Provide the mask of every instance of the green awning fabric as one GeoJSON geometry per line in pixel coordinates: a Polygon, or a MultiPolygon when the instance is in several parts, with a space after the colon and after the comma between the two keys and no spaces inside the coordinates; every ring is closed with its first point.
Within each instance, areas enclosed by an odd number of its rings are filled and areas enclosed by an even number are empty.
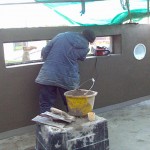
{"type": "MultiPolygon", "coordinates": [[[[106,25],[121,24],[126,21],[130,19],[129,16],[128,11],[126,7],[126,0],[107,0],[99,1],[85,2],[85,12],[82,16],[81,14],[82,8],[81,2],[72,2],[52,3],[46,3],[49,2],[53,2],[53,0],[36,0],[36,2],[47,2],[43,4],[49,8],[62,17],[66,20],[67,20],[70,25],[88,26],[95,25],[106,25]]],[[[138,22],[142,19],[148,15],[147,10],[147,0],[133,0],[130,2],[129,0],[130,14],[131,18],[133,22],[138,22]]]]}
{"type": "Polygon", "coordinates": [[[79,0],[65,0],[6,0],[0,0],[0,17],[1,21],[0,28],[9,28],[26,27],[30,27],[65,26],[82,26],[105,25],[114,25],[128,23],[140,23],[149,24],[149,19],[144,19],[149,16],[149,0],[85,0],[81,0],[79,3],[79,0]],[[128,2],[128,6],[126,2],[128,2]]]}
{"type": "MultiPolygon", "coordinates": [[[[142,19],[148,15],[147,13],[147,9],[139,9],[135,10],[131,10],[130,14],[131,12],[131,17],[133,22],[137,23],[142,19]]],[[[116,16],[111,20],[111,24],[121,24],[126,21],[129,20],[128,12],[124,12],[122,13],[121,13],[116,16]]]]}

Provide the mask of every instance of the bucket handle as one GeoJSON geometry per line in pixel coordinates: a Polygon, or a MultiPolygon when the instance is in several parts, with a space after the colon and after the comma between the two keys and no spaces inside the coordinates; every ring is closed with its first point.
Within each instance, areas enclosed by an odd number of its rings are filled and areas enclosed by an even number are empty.
{"type": "Polygon", "coordinates": [[[89,90],[85,93],[83,94],[85,95],[93,88],[95,81],[95,80],[96,79],[92,78],[90,79],[89,79],[82,83],[76,90],[79,90],[81,86],[85,84],[87,82],[91,80],[92,80],[93,84],[92,82],[92,85],[89,90]]]}

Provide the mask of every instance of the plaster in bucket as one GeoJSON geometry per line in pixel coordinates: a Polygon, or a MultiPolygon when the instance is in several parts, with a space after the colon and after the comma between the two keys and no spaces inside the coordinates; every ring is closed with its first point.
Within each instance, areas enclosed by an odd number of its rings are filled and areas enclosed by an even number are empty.
{"type": "Polygon", "coordinates": [[[90,90],[93,86],[92,84],[92,86],[89,90],[83,89],[77,89],[68,91],[64,93],[64,94],[66,98],[69,111],[70,116],[71,115],[80,117],[85,116],[90,112],[93,110],[94,103],[95,101],[95,97],[98,93],[98,92],[90,90]]]}

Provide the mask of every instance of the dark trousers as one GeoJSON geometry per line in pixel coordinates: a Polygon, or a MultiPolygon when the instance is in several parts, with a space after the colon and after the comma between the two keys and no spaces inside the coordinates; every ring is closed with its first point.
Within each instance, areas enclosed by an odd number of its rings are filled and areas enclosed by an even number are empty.
{"type": "Polygon", "coordinates": [[[66,99],[64,95],[64,94],[67,90],[60,87],[48,85],[40,85],[40,92],[39,101],[40,109],[40,113],[44,113],[46,111],[50,111],[50,109],[52,106],[53,108],[56,101],[57,95],[57,93],[58,91],[62,99],[65,106],[66,106],[67,112],[68,110],[66,99]]]}

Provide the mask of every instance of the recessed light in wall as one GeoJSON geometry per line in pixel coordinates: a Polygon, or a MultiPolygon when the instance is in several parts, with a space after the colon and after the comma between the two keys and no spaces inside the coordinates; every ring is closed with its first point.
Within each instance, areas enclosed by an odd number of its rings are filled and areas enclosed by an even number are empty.
{"type": "Polygon", "coordinates": [[[144,44],[140,43],[136,45],[134,49],[134,56],[137,60],[141,60],[145,57],[146,53],[146,48],[144,44]]]}

